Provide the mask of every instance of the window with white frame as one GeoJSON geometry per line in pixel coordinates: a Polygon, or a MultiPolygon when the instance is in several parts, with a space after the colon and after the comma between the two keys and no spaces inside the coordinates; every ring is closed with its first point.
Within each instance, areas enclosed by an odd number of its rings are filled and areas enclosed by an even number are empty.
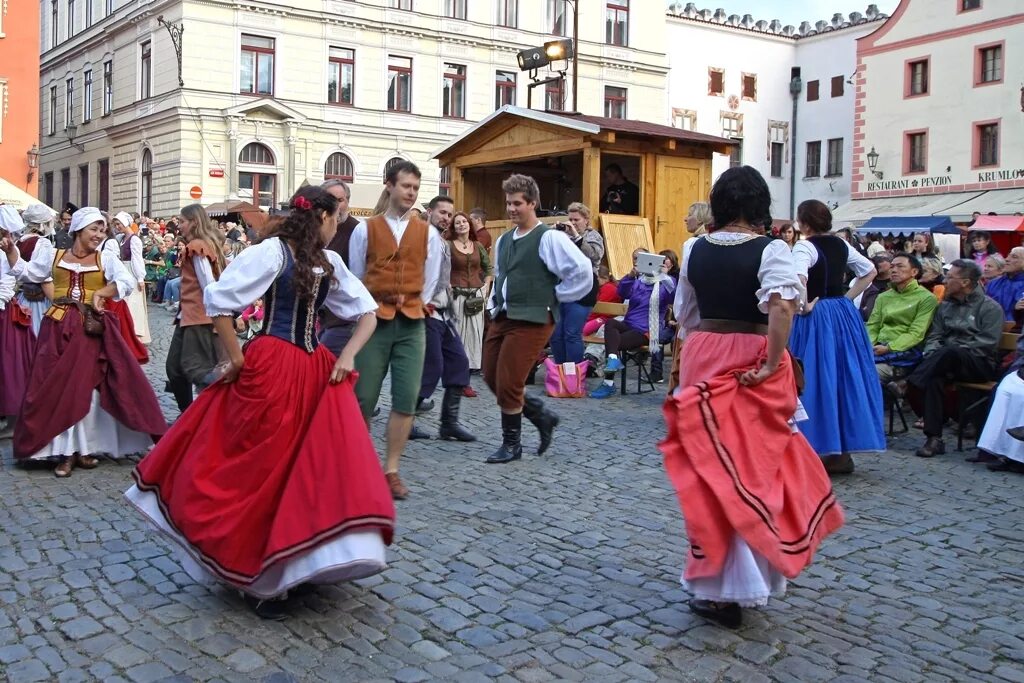
{"type": "Polygon", "coordinates": [[[547,0],[547,25],[550,29],[551,34],[555,36],[568,36],[570,18],[569,13],[569,5],[568,0],[547,0]]]}
{"type": "Polygon", "coordinates": [[[604,116],[608,118],[623,119],[627,118],[627,112],[628,92],[626,88],[610,86],[605,86],[604,99],[604,116]]]}
{"type": "Polygon", "coordinates": [[[496,21],[497,25],[512,28],[517,28],[518,0],[497,0],[497,12],[496,21]]]}
{"type": "Polygon", "coordinates": [[[112,61],[108,60],[103,65],[103,117],[112,113],[113,95],[113,82],[112,61]]]}
{"type": "Polygon", "coordinates": [[[70,39],[74,34],[75,4],[75,0],[68,0],[67,7],[67,38],[70,39]]]}
{"type": "Polygon", "coordinates": [[[843,168],[844,138],[828,139],[826,176],[834,177],[843,175],[843,168]]]}
{"type": "Polygon", "coordinates": [[[84,71],[83,84],[83,113],[82,120],[85,124],[93,119],[93,71],[91,69],[84,71]]]}
{"type": "Polygon", "coordinates": [[[444,76],[443,80],[442,113],[444,117],[461,119],[465,118],[466,91],[466,66],[450,63],[445,63],[444,76]]]}
{"type": "Polygon", "coordinates": [[[49,110],[48,135],[55,135],[57,127],[57,86],[51,86],[49,94],[49,110]]]}
{"type": "Polygon", "coordinates": [[[73,77],[66,79],[66,97],[65,120],[65,129],[74,124],[74,111],[73,107],[74,103],[74,78],[73,77]]]}
{"type": "Polygon", "coordinates": [[[334,179],[343,181],[349,183],[353,182],[354,174],[352,161],[347,155],[341,152],[335,152],[329,156],[325,165],[325,179],[334,179]]]}
{"type": "Polygon", "coordinates": [[[152,153],[148,148],[143,151],[141,161],[140,184],[140,210],[146,217],[152,217],[152,199],[153,187],[152,164],[152,153]]]}
{"type": "Polygon", "coordinates": [[[152,56],[151,41],[147,40],[140,45],[140,99],[146,99],[150,97],[152,93],[152,56]]]}
{"type": "Polygon", "coordinates": [[[241,45],[240,92],[244,94],[274,95],[274,87],[275,39],[251,35],[243,35],[241,45]]]}
{"type": "Polygon", "coordinates": [[[348,48],[340,48],[330,47],[329,51],[328,74],[328,102],[333,104],[348,105],[354,105],[355,50],[348,48]]]}
{"type": "Polygon", "coordinates": [[[58,0],[51,0],[50,25],[50,39],[51,48],[57,47],[59,40],[59,17],[58,0]]]}
{"type": "Polygon", "coordinates": [[[404,112],[411,112],[411,82],[413,71],[413,59],[408,57],[389,55],[388,60],[388,98],[387,103],[389,111],[404,112]]]}
{"type": "Polygon", "coordinates": [[[469,0],[445,0],[445,5],[444,9],[446,17],[455,19],[466,20],[467,2],[469,0]]]}
{"type": "Polygon", "coordinates": [[[731,138],[739,138],[743,137],[743,115],[739,113],[728,111],[721,111],[722,137],[731,138]]]}
{"type": "Polygon", "coordinates": [[[783,177],[787,157],[789,138],[789,122],[769,120],[768,125],[768,146],[767,153],[772,177],[783,177]]]}
{"type": "Polygon", "coordinates": [[[673,113],[672,126],[689,131],[696,131],[697,116],[697,112],[694,110],[674,108],[673,113]]]}

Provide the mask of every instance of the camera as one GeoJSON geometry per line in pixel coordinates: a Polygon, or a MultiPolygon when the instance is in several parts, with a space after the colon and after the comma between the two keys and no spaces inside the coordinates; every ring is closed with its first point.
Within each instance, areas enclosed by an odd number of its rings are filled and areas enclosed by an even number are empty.
{"type": "Polygon", "coordinates": [[[564,222],[560,222],[555,224],[555,228],[559,230],[564,232],[568,232],[572,227],[570,223],[564,222]]]}

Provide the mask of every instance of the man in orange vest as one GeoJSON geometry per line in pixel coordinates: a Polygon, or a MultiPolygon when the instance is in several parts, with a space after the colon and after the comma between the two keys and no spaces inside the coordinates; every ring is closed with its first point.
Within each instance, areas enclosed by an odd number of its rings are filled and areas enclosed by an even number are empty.
{"type": "Polygon", "coordinates": [[[385,191],[389,196],[384,214],[374,216],[354,228],[349,245],[349,268],[364,284],[377,301],[378,324],[372,336],[356,357],[356,368],[359,372],[356,393],[364,417],[368,422],[379,398],[384,378],[391,371],[391,409],[386,432],[386,459],[385,472],[393,498],[401,500],[409,494],[399,475],[399,463],[408,439],[415,415],[425,355],[425,321],[428,311],[424,292],[435,292],[443,255],[443,245],[439,234],[415,213],[414,207],[418,194],[421,176],[420,170],[410,162],[402,162],[390,168],[385,181],[385,191]]]}

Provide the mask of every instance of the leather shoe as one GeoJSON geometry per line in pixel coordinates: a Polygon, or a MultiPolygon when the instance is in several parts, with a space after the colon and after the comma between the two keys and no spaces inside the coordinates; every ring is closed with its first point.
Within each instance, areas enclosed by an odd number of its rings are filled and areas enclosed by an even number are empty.
{"type": "Polygon", "coordinates": [[[510,414],[502,413],[501,417],[503,438],[502,443],[498,450],[484,461],[488,464],[503,464],[521,459],[522,455],[521,435],[522,413],[510,414]]]}
{"type": "Polygon", "coordinates": [[[470,386],[468,385],[463,388],[462,392],[464,397],[469,398],[474,398],[478,396],[478,393],[470,386]]]}
{"type": "Polygon", "coordinates": [[[402,482],[397,472],[392,472],[384,474],[394,500],[404,500],[409,494],[409,490],[402,482]]]}
{"type": "Polygon", "coordinates": [[[996,456],[986,451],[979,449],[975,455],[965,458],[965,461],[971,463],[990,463],[999,462],[999,458],[996,456]]]}
{"type": "Polygon", "coordinates": [[[536,455],[543,455],[549,448],[553,439],[553,434],[560,421],[558,415],[548,410],[541,399],[527,394],[524,398],[523,414],[539,431],[539,443],[536,455]]]}
{"type": "Polygon", "coordinates": [[[855,468],[852,456],[848,453],[841,453],[843,454],[822,457],[822,463],[827,474],[832,475],[843,475],[853,473],[855,468]]]}
{"type": "Polygon", "coordinates": [[[738,629],[742,624],[742,610],[737,603],[719,603],[708,600],[692,599],[688,603],[691,610],[696,614],[708,620],[730,629],[738,629]]]}
{"type": "Polygon", "coordinates": [[[426,431],[422,429],[414,423],[410,431],[409,438],[411,440],[427,440],[431,439],[431,435],[426,431]]]}
{"type": "Polygon", "coordinates": [[[1024,426],[1018,426],[1006,430],[1008,435],[1012,436],[1011,437],[1020,441],[1024,441],[1024,426]]]}
{"type": "Polygon", "coordinates": [[[522,458],[522,448],[521,444],[509,445],[502,444],[499,449],[485,460],[485,464],[505,464],[522,458]]]}
{"type": "Polygon", "coordinates": [[[917,457],[930,458],[936,455],[940,455],[945,453],[944,441],[940,437],[934,436],[929,436],[926,440],[925,444],[914,453],[917,457]]]}
{"type": "Polygon", "coordinates": [[[428,413],[433,410],[435,404],[432,399],[422,399],[422,398],[418,400],[415,411],[417,415],[422,415],[428,413]]]}
{"type": "Polygon", "coordinates": [[[1024,464],[1005,458],[1001,458],[999,461],[988,464],[987,467],[990,471],[1001,472],[1009,472],[1024,473],[1024,464]]]}

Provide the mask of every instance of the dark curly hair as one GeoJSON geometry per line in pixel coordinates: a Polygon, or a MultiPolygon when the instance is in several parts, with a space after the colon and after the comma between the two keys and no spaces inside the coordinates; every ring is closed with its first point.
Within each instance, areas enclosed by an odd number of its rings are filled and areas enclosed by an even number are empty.
{"type": "Polygon", "coordinates": [[[289,205],[291,212],[285,219],[272,228],[267,237],[276,236],[285,242],[292,250],[295,262],[293,284],[297,297],[301,299],[312,298],[316,279],[313,269],[317,266],[323,270],[325,279],[333,277],[334,269],[323,250],[325,245],[321,236],[322,215],[325,211],[327,216],[334,216],[337,210],[338,200],[328,192],[316,186],[308,186],[299,189],[292,198],[289,205]]]}
{"type": "Polygon", "coordinates": [[[770,191],[762,175],[749,165],[727,169],[715,183],[710,193],[710,206],[716,230],[725,228],[729,225],[741,220],[755,227],[761,227],[766,219],[770,219],[771,196],[770,191]]]}

